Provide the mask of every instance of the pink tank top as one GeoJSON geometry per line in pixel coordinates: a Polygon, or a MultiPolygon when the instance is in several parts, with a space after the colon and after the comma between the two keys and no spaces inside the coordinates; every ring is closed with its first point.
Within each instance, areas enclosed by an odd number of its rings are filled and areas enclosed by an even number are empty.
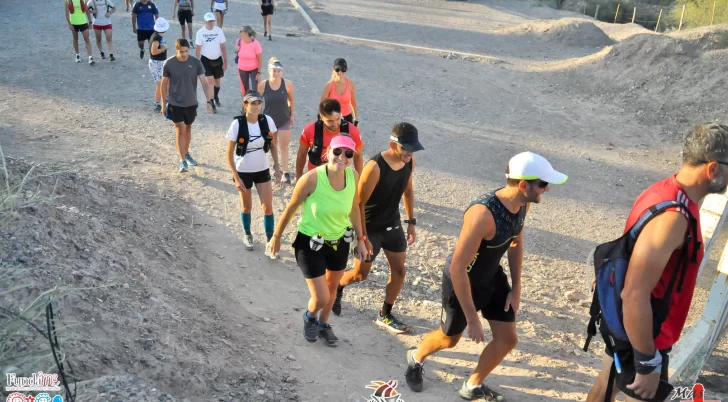
{"type": "Polygon", "coordinates": [[[351,104],[351,95],[350,84],[348,78],[346,78],[346,86],[344,94],[341,95],[337,93],[335,81],[331,81],[331,90],[329,94],[330,98],[336,99],[340,102],[341,106],[341,115],[346,116],[352,113],[351,104]]]}

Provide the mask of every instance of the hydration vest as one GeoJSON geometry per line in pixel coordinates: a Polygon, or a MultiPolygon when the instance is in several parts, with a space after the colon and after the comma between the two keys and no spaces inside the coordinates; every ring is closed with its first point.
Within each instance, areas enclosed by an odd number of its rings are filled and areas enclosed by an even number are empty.
{"type": "MultiPolygon", "coordinates": [[[[317,120],[315,123],[315,127],[313,145],[310,149],[308,153],[309,162],[315,166],[319,166],[322,164],[321,155],[324,148],[324,128],[323,121],[317,120]]],[[[344,134],[349,135],[349,123],[345,120],[342,119],[340,127],[340,134],[344,134]]]]}
{"type": "MultiPolygon", "coordinates": [[[[236,156],[244,157],[247,151],[247,147],[250,140],[250,137],[247,124],[247,119],[245,115],[241,115],[235,117],[239,124],[236,146],[236,156]]],[[[263,151],[268,154],[273,138],[270,132],[266,115],[259,113],[257,122],[260,128],[264,141],[263,151]]]]}
{"type": "MultiPolygon", "coordinates": [[[[70,13],[73,14],[75,13],[75,8],[73,4],[73,0],[68,0],[68,8],[70,13]]],[[[87,7],[86,3],[82,0],[79,0],[82,12],[85,13],[87,12],[87,7]]]]}

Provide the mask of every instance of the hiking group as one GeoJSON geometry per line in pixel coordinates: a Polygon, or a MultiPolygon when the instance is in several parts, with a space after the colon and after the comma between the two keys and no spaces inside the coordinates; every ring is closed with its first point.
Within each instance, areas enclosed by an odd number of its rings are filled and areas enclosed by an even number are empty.
{"type": "MultiPolygon", "coordinates": [[[[235,43],[235,57],[242,98],[242,113],[232,119],[226,134],[226,162],[239,197],[244,248],[254,251],[256,242],[252,230],[252,189],[255,185],[262,210],[266,257],[278,258],[285,230],[299,209],[302,215],[291,247],[310,294],[303,317],[303,336],[309,343],[321,339],[327,347],[339,345],[329,318],[342,315],[344,290],[366,279],[376,258],[383,252],[391,271],[375,323],[395,334],[410,333],[410,327],[394,315],[393,307],[405,283],[407,249],[417,241],[414,186],[415,153],[424,150],[416,126],[406,122],[395,123],[383,148],[365,163],[355,84],[347,77],[347,60],[335,58],[330,79],[322,90],[316,121],[306,124],[300,134],[294,165],[291,170],[288,152],[295,115],[294,84],[283,76],[284,64],[273,56],[264,70],[261,46],[252,27],[245,25],[235,43]],[[276,226],[273,211],[273,182],[296,185],[276,226]],[[350,253],[353,257],[353,269],[346,271],[350,253]],[[403,202],[406,219],[402,219],[399,201],[403,202]],[[269,78],[260,80],[265,69],[269,78]]],[[[585,351],[598,330],[606,343],[602,369],[587,397],[587,402],[612,402],[620,390],[628,401],[664,401],[673,388],[668,379],[669,354],[685,325],[703,252],[698,206],[707,194],[724,192],[728,183],[728,126],[705,122],[686,135],[680,171],[650,186],[637,198],[627,218],[621,238],[598,246],[594,253],[595,278],[585,351]]],[[[532,205],[539,203],[552,186],[565,183],[568,176],[555,170],[545,158],[531,151],[514,155],[505,166],[505,185],[483,193],[465,208],[461,232],[442,269],[440,326],[405,353],[407,386],[414,392],[423,392],[425,359],[444,349],[455,348],[464,333],[477,344],[486,340],[480,316],[487,321],[493,337],[484,347],[476,366],[457,393],[465,400],[505,401],[505,397],[484,382],[518,344],[517,323],[523,285],[524,223],[532,205]],[[507,256],[507,269],[500,263],[507,256]]],[[[173,0],[183,37],[174,42],[175,55],[168,57],[165,34],[170,27],[152,0],[141,0],[129,7],[142,59],[146,40],[149,44],[149,68],[155,83],[155,110],[174,123],[180,174],[198,164],[190,153],[191,127],[197,116],[197,83],[202,84],[208,113],[216,113],[221,104],[219,94],[228,63],[226,40],[222,27],[228,11],[228,0],[211,0],[210,11],[203,14],[204,24],[191,43],[194,0],[173,0]]],[[[112,0],[66,0],[65,16],[73,36],[76,62],[80,62],[78,33],[84,37],[89,64],[93,65],[88,22],[92,20],[101,59],[105,59],[101,38],[106,38],[110,61],[114,61],[111,16],[116,10],[112,0]]],[[[272,41],[271,17],[275,8],[271,0],[260,0],[265,34],[272,41]]]]}

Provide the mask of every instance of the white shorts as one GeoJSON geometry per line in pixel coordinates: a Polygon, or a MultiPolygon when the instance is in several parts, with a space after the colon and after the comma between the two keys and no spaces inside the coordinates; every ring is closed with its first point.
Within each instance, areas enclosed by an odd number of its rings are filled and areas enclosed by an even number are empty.
{"type": "Polygon", "coordinates": [[[222,3],[215,2],[213,8],[216,11],[220,11],[224,14],[226,13],[227,9],[226,5],[224,2],[222,3]]]}
{"type": "Polygon", "coordinates": [[[161,82],[162,80],[163,70],[163,66],[165,61],[158,60],[154,60],[150,59],[149,62],[149,68],[151,72],[153,78],[155,82],[161,82]]]}

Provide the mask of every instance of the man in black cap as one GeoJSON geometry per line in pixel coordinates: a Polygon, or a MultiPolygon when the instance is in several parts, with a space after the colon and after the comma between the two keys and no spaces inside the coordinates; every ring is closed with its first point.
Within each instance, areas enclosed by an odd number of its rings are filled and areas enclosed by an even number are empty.
{"type": "Polygon", "coordinates": [[[371,268],[372,263],[382,248],[390,267],[390,277],[386,287],[384,302],[376,323],[394,333],[399,334],[409,332],[409,328],[390,313],[394,303],[404,283],[406,251],[407,245],[412,245],[416,240],[414,210],[414,197],[412,175],[415,165],[414,152],[425,149],[418,140],[418,130],[411,124],[402,122],[394,125],[388,149],[373,157],[364,167],[359,181],[358,194],[358,204],[365,219],[364,238],[371,257],[367,260],[355,259],[354,269],[346,272],[340,281],[332,311],[339,316],[341,312],[341,301],[344,287],[366,279],[371,268]],[[403,198],[408,219],[403,222],[408,224],[406,238],[400,218],[399,204],[403,198]]]}

